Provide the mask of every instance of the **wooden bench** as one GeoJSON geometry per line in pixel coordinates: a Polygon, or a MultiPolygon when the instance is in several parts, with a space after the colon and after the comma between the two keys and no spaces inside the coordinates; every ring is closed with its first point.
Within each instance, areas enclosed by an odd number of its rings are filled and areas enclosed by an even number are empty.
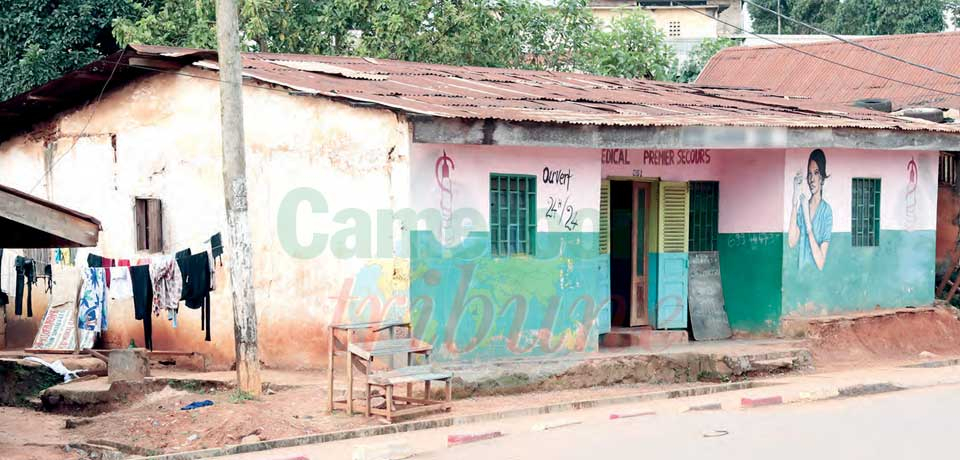
{"type": "Polygon", "coordinates": [[[452,390],[451,383],[452,373],[437,369],[431,365],[410,366],[394,370],[370,374],[367,381],[366,402],[366,416],[377,415],[383,416],[389,424],[396,417],[439,410],[448,411],[452,409],[452,390]],[[444,399],[439,400],[430,399],[431,381],[441,381],[445,383],[444,399]],[[373,388],[381,388],[385,393],[385,407],[381,409],[372,407],[373,388]],[[424,398],[414,398],[411,391],[411,384],[424,381],[424,398]],[[407,396],[398,396],[393,393],[395,385],[407,385],[407,396]]]}

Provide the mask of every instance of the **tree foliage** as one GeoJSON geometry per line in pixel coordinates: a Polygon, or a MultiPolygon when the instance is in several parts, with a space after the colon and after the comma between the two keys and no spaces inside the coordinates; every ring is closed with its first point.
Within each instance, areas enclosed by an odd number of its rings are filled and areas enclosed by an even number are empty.
{"type": "Polygon", "coordinates": [[[136,13],[132,1],[121,0],[5,0],[0,3],[0,100],[6,99],[118,49],[111,32],[111,22],[116,18],[130,17],[136,13]]]}
{"type": "Polygon", "coordinates": [[[709,61],[713,56],[725,48],[738,45],[737,41],[727,38],[718,38],[716,39],[705,39],[691,50],[687,60],[679,67],[675,80],[679,82],[689,83],[695,81],[709,61]]]}
{"type": "MultiPolygon", "coordinates": [[[[607,29],[587,10],[588,0],[558,0],[549,6],[538,0],[237,0],[240,10],[240,34],[244,51],[366,56],[432,63],[588,72],[625,77],[670,78],[674,55],[650,17],[639,11],[626,12],[607,29]]],[[[0,99],[11,96],[132,43],[216,49],[216,0],[0,0],[8,5],[0,9],[0,99]]]]}
{"type": "Polygon", "coordinates": [[[609,29],[599,29],[595,31],[591,40],[584,50],[584,56],[580,70],[598,74],[628,78],[645,78],[663,80],[670,79],[671,70],[675,67],[676,59],[674,51],[666,42],[663,32],[656,27],[651,17],[641,12],[630,12],[613,19],[609,29]]]}
{"type": "MultiPolygon", "coordinates": [[[[900,1],[880,0],[751,0],[751,2],[761,5],[776,12],[778,1],[783,15],[815,26],[832,33],[847,35],[869,35],[902,34],[943,31],[946,25],[942,14],[952,0],[920,0],[900,1]]],[[[777,15],[752,5],[747,5],[752,19],[754,32],[764,34],[777,34],[777,15]]],[[[783,18],[781,22],[783,34],[815,34],[818,32],[783,18]]]]}

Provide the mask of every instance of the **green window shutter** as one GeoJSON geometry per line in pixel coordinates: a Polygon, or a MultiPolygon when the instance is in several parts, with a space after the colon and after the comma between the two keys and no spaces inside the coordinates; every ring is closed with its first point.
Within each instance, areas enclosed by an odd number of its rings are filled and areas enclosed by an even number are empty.
{"type": "Polygon", "coordinates": [[[609,254],[610,248],[610,233],[609,229],[610,211],[610,180],[603,180],[601,184],[598,231],[599,231],[599,254],[609,254]]]}
{"type": "Polygon", "coordinates": [[[505,174],[490,174],[490,220],[491,248],[493,256],[508,256],[518,254],[535,254],[536,220],[536,176],[505,174]]]}
{"type": "Polygon", "coordinates": [[[688,184],[684,182],[660,182],[660,190],[658,204],[659,218],[658,253],[683,253],[688,252],[689,225],[689,201],[688,184]]]}

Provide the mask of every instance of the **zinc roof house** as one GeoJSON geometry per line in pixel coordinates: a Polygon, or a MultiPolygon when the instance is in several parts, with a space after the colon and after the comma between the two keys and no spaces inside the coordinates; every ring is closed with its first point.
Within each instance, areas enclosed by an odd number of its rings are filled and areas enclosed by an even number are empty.
{"type": "MultiPolygon", "coordinates": [[[[862,47],[836,41],[807,44],[791,44],[796,50],[773,45],[758,47],[739,47],[723,50],[711,59],[697,80],[697,84],[735,88],[754,88],[823,103],[833,103],[847,106],[861,100],[881,107],[887,104],[892,111],[941,109],[955,123],[960,114],[960,54],[951,51],[960,48],[960,32],[863,37],[852,40],[862,47]],[[864,48],[870,48],[898,59],[884,56],[864,48]]],[[[937,256],[938,273],[943,273],[957,263],[960,228],[957,223],[960,212],[960,196],[957,191],[957,154],[960,144],[945,147],[941,157],[937,229],[937,256]]]]}
{"type": "MultiPolygon", "coordinates": [[[[833,104],[784,98],[765,91],[729,89],[556,72],[448,66],[356,57],[249,54],[243,56],[245,135],[261,360],[273,367],[322,367],[325,359],[329,324],[387,318],[410,319],[415,337],[433,343],[436,360],[474,360],[593,351],[634,330],[686,331],[704,300],[689,281],[704,264],[721,274],[722,314],[733,331],[774,333],[783,318],[932,302],[938,151],[960,140],[960,128],[833,104]]],[[[224,229],[217,57],[213,51],[149,46],[132,46],[0,104],[0,184],[16,187],[39,180],[45,196],[99,218],[103,227],[95,253],[108,258],[135,258],[176,252],[224,229]],[[153,227],[161,237],[145,249],[139,242],[138,209],[144,199],[154,204],[153,227]]],[[[210,354],[213,366],[229,367],[234,356],[229,278],[218,264],[208,342],[198,331],[199,315],[185,311],[178,327],[154,318],[153,344],[210,354]]],[[[143,342],[143,331],[129,304],[114,302],[107,313],[110,327],[100,339],[105,348],[143,342]]]]}
{"type": "MultiPolygon", "coordinates": [[[[711,59],[698,78],[696,83],[704,85],[762,89],[786,96],[810,98],[817,101],[849,104],[861,99],[886,99],[891,101],[895,110],[911,107],[931,107],[960,110],[960,79],[905,64],[853,45],[832,40],[823,42],[789,45],[807,54],[776,45],[729,48],[721,51],[711,59]]],[[[854,39],[854,42],[898,58],[949,74],[960,75],[960,54],[950,51],[960,48],[960,32],[880,36],[854,39]]]]}

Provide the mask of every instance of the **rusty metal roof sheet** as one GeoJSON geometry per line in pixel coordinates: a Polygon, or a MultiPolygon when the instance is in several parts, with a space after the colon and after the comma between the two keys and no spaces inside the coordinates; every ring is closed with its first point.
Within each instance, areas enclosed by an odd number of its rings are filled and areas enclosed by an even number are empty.
{"type": "MultiPolygon", "coordinates": [[[[807,44],[790,45],[813,55],[869,72],[920,86],[926,89],[891,81],[839,66],[780,46],[742,47],[728,48],[714,56],[697,79],[697,84],[732,87],[752,87],[788,96],[802,96],[820,101],[847,104],[860,99],[873,98],[890,99],[896,108],[921,106],[947,108],[960,108],[960,80],[908,65],[846,43],[832,41],[807,44]]],[[[859,43],[897,57],[953,74],[960,73],[960,32],[882,36],[854,40],[859,43]]]]}
{"type": "MultiPolygon", "coordinates": [[[[297,92],[380,106],[412,114],[449,118],[494,119],[510,121],[632,126],[704,126],[873,129],[960,132],[959,125],[939,124],[895,117],[868,110],[815,101],[783,97],[752,89],[734,89],[558,72],[443,65],[354,57],[259,53],[243,55],[243,72],[247,80],[281,87],[297,92]]],[[[130,60],[165,60],[216,71],[216,52],[205,50],[134,45],[126,48],[122,57],[118,53],[0,104],[0,122],[5,114],[21,115],[5,125],[0,123],[0,139],[18,125],[39,120],[66,109],[85,93],[87,100],[93,99],[103,85],[103,79],[90,78],[90,74],[103,75],[118,59],[121,63],[114,80],[117,84],[146,74],[152,70],[130,64],[130,60]],[[31,95],[51,96],[45,105],[30,99],[31,95]],[[57,101],[58,96],[72,102],[57,101]]]]}

